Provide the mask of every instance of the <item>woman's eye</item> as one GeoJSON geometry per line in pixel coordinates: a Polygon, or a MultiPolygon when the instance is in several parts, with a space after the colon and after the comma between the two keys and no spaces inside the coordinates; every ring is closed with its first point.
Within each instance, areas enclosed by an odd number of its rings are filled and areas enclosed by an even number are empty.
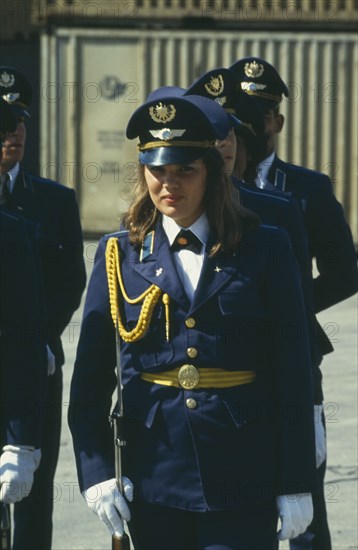
{"type": "Polygon", "coordinates": [[[148,170],[153,173],[157,174],[163,172],[163,168],[160,166],[148,166],[148,170]]]}

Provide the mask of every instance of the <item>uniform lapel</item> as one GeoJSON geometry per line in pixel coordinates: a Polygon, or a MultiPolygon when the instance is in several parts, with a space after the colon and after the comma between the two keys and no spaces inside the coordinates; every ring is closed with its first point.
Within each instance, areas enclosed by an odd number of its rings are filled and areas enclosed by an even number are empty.
{"type": "MultiPolygon", "coordinates": [[[[207,254],[206,255],[197,288],[194,294],[189,313],[191,314],[199,308],[223,287],[232,277],[236,271],[234,264],[230,257],[229,257],[220,253],[213,258],[209,258],[207,254]]],[[[211,248],[209,243],[207,246],[207,251],[211,248]]]]}
{"type": "Polygon", "coordinates": [[[160,223],[158,223],[154,233],[154,241],[152,253],[148,255],[141,261],[134,263],[134,270],[144,278],[159,287],[173,299],[187,308],[189,307],[189,301],[187,297],[182,284],[180,280],[171,254],[168,240],[164,231],[160,223]]]}
{"type": "Polygon", "coordinates": [[[14,188],[11,194],[13,201],[16,206],[18,210],[23,211],[26,215],[26,211],[30,208],[30,211],[33,207],[33,203],[34,197],[32,182],[30,177],[21,170],[20,171],[15,181],[14,188]]]}

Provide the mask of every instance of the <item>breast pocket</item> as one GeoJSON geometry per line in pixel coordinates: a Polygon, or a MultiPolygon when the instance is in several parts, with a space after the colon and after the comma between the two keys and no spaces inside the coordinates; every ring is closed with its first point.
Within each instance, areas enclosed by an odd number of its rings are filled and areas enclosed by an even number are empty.
{"type": "MultiPolygon", "coordinates": [[[[148,327],[143,336],[135,342],[131,344],[131,354],[133,358],[133,364],[137,366],[139,370],[153,369],[155,367],[169,364],[173,358],[174,354],[174,348],[172,342],[166,338],[166,327],[164,311],[164,306],[160,301],[155,307],[148,327]]],[[[142,304],[130,305],[126,308],[126,325],[128,331],[132,330],[137,326],[141,311],[142,304]]]]}
{"type": "Polygon", "coordinates": [[[225,364],[224,368],[233,369],[233,362],[237,369],[250,370],[255,365],[259,350],[258,350],[262,337],[262,329],[265,317],[265,312],[256,292],[248,291],[244,293],[232,292],[225,292],[219,296],[219,309],[221,314],[220,329],[217,336],[217,348],[218,354],[222,357],[225,364]]]}

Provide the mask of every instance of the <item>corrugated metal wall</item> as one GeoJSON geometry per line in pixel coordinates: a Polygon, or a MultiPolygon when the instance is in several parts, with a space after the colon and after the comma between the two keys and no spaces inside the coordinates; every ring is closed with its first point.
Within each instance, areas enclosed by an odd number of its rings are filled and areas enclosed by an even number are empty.
{"type": "MultiPolygon", "coordinates": [[[[358,112],[358,42],[355,33],[336,34],[274,33],[270,32],[148,31],[58,29],[53,36],[43,36],[42,87],[49,81],[59,84],[70,81],[86,82],[85,63],[91,65],[91,78],[100,77],[103,63],[120,81],[128,83],[127,91],[132,101],[123,102],[119,131],[123,131],[126,119],[151,90],[162,85],[179,85],[185,87],[206,70],[221,66],[228,66],[237,59],[249,55],[262,56],[277,68],[290,90],[290,98],[282,103],[282,111],[286,118],[284,129],[278,140],[278,152],[283,159],[328,173],[332,178],[337,197],[343,205],[357,244],[358,240],[357,192],[358,112]]],[[[42,164],[54,163],[52,177],[57,177],[56,168],[67,160],[64,152],[63,135],[67,135],[73,145],[69,148],[72,160],[83,158],[83,153],[91,147],[91,158],[96,159],[96,145],[88,143],[88,133],[80,131],[78,124],[90,123],[87,118],[104,115],[112,125],[116,115],[116,107],[93,110],[84,109],[83,105],[60,102],[44,105],[42,136],[52,147],[44,146],[42,164]],[[56,132],[49,122],[56,115],[59,126],[56,132]]],[[[115,226],[114,221],[100,216],[102,196],[88,197],[89,189],[78,171],[76,181],[81,199],[92,207],[83,211],[85,230],[107,231],[115,226]],[[96,223],[96,209],[101,223],[96,223]]],[[[123,210],[125,202],[119,201],[118,208],[123,210]]],[[[129,155],[134,154],[134,149],[130,149],[129,155]]]]}

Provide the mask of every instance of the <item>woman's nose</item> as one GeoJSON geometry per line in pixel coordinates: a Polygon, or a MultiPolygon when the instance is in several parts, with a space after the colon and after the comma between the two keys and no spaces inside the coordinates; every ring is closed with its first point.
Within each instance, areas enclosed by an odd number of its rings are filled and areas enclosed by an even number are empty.
{"type": "Polygon", "coordinates": [[[178,187],[179,183],[176,174],[172,173],[166,173],[165,175],[163,184],[167,186],[168,187],[178,187]]]}

